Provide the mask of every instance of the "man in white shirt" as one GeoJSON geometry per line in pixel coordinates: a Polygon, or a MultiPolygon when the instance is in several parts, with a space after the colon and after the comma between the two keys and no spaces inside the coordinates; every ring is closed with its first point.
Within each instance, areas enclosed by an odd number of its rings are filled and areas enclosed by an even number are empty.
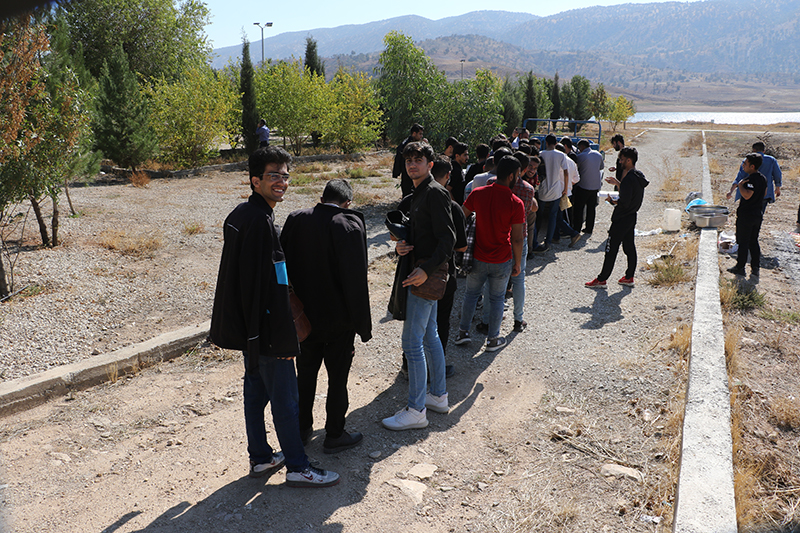
{"type": "Polygon", "coordinates": [[[568,158],[564,153],[555,150],[557,142],[555,135],[550,134],[545,138],[546,149],[539,154],[545,165],[546,173],[542,180],[538,191],[540,208],[534,235],[534,241],[535,245],[534,252],[541,253],[548,251],[553,240],[557,229],[571,236],[569,247],[574,245],[580,238],[580,233],[576,231],[564,221],[559,205],[562,197],[568,196],[570,182],[568,158]],[[546,215],[547,231],[543,247],[538,245],[538,230],[546,215]]]}

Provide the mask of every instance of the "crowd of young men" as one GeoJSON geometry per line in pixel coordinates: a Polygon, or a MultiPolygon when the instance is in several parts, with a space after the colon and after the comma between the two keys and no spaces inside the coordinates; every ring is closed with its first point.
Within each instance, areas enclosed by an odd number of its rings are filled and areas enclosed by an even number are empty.
{"type": "MultiPolygon", "coordinates": [[[[211,322],[211,339],[219,346],[244,352],[244,410],[251,478],[270,475],[286,465],[286,484],[301,487],[327,487],[339,483],[339,475],[312,464],[304,451],[314,434],[312,412],[319,370],[324,362],[328,377],[324,453],[337,453],[361,444],[362,434],[344,430],[348,403],[347,381],[354,353],[355,334],[367,343],[372,335],[367,269],[366,229],[363,214],[350,209],[354,191],[345,179],[329,180],[316,207],[291,212],[281,233],[275,226],[273,210],[288,191],[291,156],[280,147],[266,146],[254,151],[249,160],[251,196],[224,220],[224,243],[211,322]],[[301,301],[312,332],[298,340],[293,295],[301,301]],[[267,441],[265,410],[269,403],[280,451],[275,451],[267,441]]],[[[571,139],[547,135],[543,152],[525,130],[518,130],[514,145],[502,135],[476,147],[477,162],[464,171],[469,152],[466,145],[450,137],[445,154],[437,158],[424,137],[424,128],[416,123],[398,151],[392,175],[402,179],[404,196],[398,207],[407,219],[407,238],[393,238],[399,259],[389,309],[394,318],[404,320],[402,333],[403,367],[409,383],[407,405],[381,422],[385,428],[397,431],[427,427],[427,412],[449,413],[446,378],[455,372],[445,361],[457,272],[454,252],[464,253],[460,266],[467,279],[455,345],[469,344],[471,325],[482,298],[484,318],[474,328],[486,336],[485,351],[500,350],[508,341],[499,334],[506,295],[514,299],[514,331],[522,333],[527,325],[523,318],[525,264],[530,252],[545,252],[563,235],[570,237],[569,248],[594,229],[598,192],[602,184],[603,157],[584,140],[577,142],[578,153],[573,153],[571,139]]],[[[648,181],[636,167],[639,153],[616,134],[611,143],[619,153],[613,175],[604,180],[618,189],[602,270],[586,287],[605,288],[621,245],[629,261],[620,285],[633,287],[637,261],[633,231],[648,181]]],[[[749,253],[753,277],[758,276],[760,256],[758,236],[766,205],[780,195],[781,171],[758,142],[747,156],[728,196],[735,191],[740,202],[737,219],[738,263],[729,271],[742,276],[749,253]]]]}

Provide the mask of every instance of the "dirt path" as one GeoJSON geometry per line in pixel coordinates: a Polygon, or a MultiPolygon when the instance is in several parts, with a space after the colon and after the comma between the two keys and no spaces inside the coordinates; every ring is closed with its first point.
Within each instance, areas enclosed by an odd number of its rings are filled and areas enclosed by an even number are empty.
{"type": "MultiPolygon", "coordinates": [[[[267,480],[249,480],[242,412],[240,355],[204,346],[177,360],[0,421],[0,494],[7,530],[18,532],[146,532],[222,531],[319,532],[406,531],[410,532],[521,531],[669,531],[672,510],[685,362],[669,345],[674,331],[690,321],[693,300],[692,281],[664,289],[647,284],[646,256],[667,251],[677,242],[676,254],[697,238],[693,232],[637,238],[640,268],[634,290],[611,282],[607,291],[592,291],[582,286],[599,272],[610,207],[601,205],[594,234],[569,250],[564,243],[527,263],[526,332],[512,334],[508,316],[501,327],[511,343],[498,353],[484,353],[476,343],[462,347],[448,346],[448,361],[456,365],[457,373],[447,384],[453,410],[447,415],[429,414],[429,428],[393,434],[378,423],[404,404],[408,384],[398,373],[400,323],[384,318],[394,266],[388,259],[375,262],[370,271],[375,340],[358,346],[351,376],[351,409],[347,427],[365,433],[364,445],[337,455],[322,455],[320,429],[306,451],[324,467],[342,473],[343,483],[332,489],[305,491],[283,487],[283,472],[267,480]],[[628,466],[630,476],[609,477],[600,472],[608,464],[628,466]]],[[[637,227],[644,231],[661,226],[664,207],[680,207],[683,197],[665,202],[674,192],[667,182],[677,174],[686,190],[699,190],[701,164],[698,151],[680,152],[690,133],[662,131],[643,134],[632,143],[640,150],[640,167],[651,181],[637,227]],[[668,158],[674,172],[663,169],[668,158]]],[[[318,428],[324,419],[324,378],[315,411],[318,428]]],[[[377,215],[370,234],[376,244],[384,237],[377,215]]],[[[462,279],[452,322],[456,325],[463,283],[462,279]]],[[[614,275],[622,276],[622,253],[614,275]]]]}

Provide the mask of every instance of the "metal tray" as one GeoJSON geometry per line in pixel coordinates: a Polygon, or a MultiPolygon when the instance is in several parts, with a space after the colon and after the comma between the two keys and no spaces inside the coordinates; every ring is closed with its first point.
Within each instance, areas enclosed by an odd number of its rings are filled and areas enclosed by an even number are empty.
{"type": "Polygon", "coordinates": [[[709,215],[703,214],[696,214],[694,217],[694,221],[697,227],[712,227],[716,228],[725,225],[727,222],[728,215],[726,214],[709,215]]]}

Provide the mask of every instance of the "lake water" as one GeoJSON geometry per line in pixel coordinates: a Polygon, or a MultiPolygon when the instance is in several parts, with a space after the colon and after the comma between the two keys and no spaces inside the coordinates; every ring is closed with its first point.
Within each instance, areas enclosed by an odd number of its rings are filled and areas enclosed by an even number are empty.
{"type": "Polygon", "coordinates": [[[660,122],[678,123],[690,121],[701,122],[712,122],[718,124],[773,124],[791,122],[800,122],[800,112],[763,113],[745,112],[740,113],[734,112],[719,112],[710,111],[706,112],[638,112],[629,122],[660,122]]]}

